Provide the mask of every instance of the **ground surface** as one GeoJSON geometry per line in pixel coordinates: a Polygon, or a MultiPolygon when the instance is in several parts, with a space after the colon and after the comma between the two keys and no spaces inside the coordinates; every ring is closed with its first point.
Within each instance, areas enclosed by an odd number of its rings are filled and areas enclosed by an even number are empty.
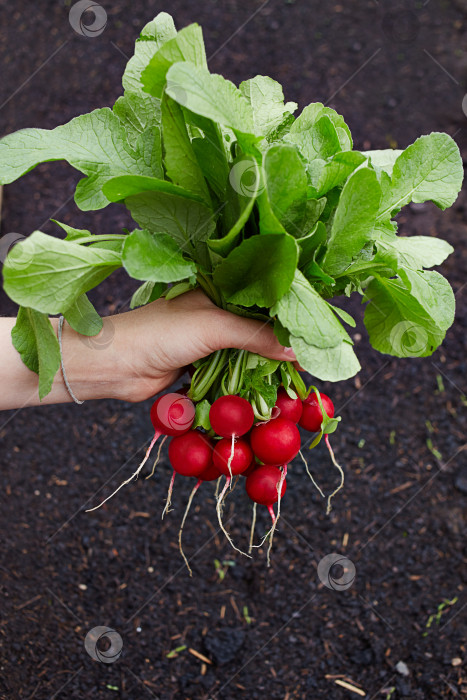
{"type": "MultiPolygon", "coordinates": [[[[234,553],[216,533],[212,487],[206,485],[186,529],[185,544],[195,576],[188,578],[176,548],[177,529],[189,486],[179,483],[171,515],[161,524],[160,515],[169,474],[166,464],[153,480],[134,483],[104,509],[88,515],[83,511],[130,473],[151,433],[147,406],[107,402],[6,412],[0,419],[1,470],[1,547],[0,697],[9,699],[92,698],[228,699],[356,698],[360,696],[335,684],[340,678],[363,689],[366,698],[458,698],[467,694],[465,675],[466,584],[465,545],[466,443],[466,194],[444,215],[430,207],[408,213],[402,222],[404,232],[439,232],[458,248],[443,269],[457,293],[458,315],[442,349],[429,359],[396,361],[375,354],[363,339],[355,338],[364,370],[356,379],[323,389],[334,397],[344,421],[333,443],[347,473],[346,486],[329,518],[299,463],[293,465],[271,569],[266,568],[264,550],[252,562],[234,553]],[[123,636],[124,654],[114,665],[97,664],[85,653],[83,641],[88,629],[106,624],[123,636]],[[317,563],[332,551],[349,558],[357,570],[354,584],[344,591],[328,590],[317,577],[317,563]],[[427,621],[445,599],[451,602],[427,630],[427,621]],[[214,560],[228,561],[222,581],[214,560]],[[213,663],[206,665],[188,649],[204,654],[213,663]],[[399,660],[407,664],[408,676],[395,669],[399,660]],[[187,649],[168,657],[180,645],[187,649]]],[[[173,12],[179,27],[196,20],[203,24],[211,68],[238,82],[256,73],[269,74],[284,84],[287,99],[297,99],[301,107],[313,100],[327,101],[347,117],[358,148],[405,146],[420,134],[442,129],[454,135],[467,157],[467,118],[460,105],[467,90],[466,18],[462,2],[408,2],[387,12],[377,0],[317,3],[298,0],[242,3],[237,0],[105,2],[109,22],[101,36],[88,40],[74,33],[67,20],[69,2],[0,2],[3,30],[0,35],[0,133],[28,126],[52,127],[80,113],[112,103],[120,93],[120,76],[138,30],[161,9],[173,12]]],[[[77,211],[71,198],[78,175],[62,164],[48,164],[5,190],[2,232],[54,231],[50,216],[107,233],[129,223],[119,206],[87,215],[77,211]]],[[[116,275],[96,303],[104,314],[124,307],[134,286],[116,275]]],[[[236,512],[229,525],[237,541],[246,542],[250,513],[240,488],[232,497],[236,512]]],[[[316,474],[328,488],[335,482],[326,453],[321,448],[313,461],[316,474]]],[[[1,296],[1,314],[15,313],[12,305],[1,296]]],[[[263,531],[267,521],[262,513],[258,529],[263,531]]]]}

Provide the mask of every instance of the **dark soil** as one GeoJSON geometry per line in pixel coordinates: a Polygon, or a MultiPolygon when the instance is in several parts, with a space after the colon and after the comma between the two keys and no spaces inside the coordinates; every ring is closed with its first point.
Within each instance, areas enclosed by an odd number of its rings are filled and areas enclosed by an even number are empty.
{"type": "MultiPolygon", "coordinates": [[[[190,580],[177,549],[177,531],[190,486],[181,480],[176,486],[173,512],[161,523],[160,515],[170,471],[165,463],[153,481],[137,480],[98,512],[83,512],[132,472],[151,433],[148,404],[132,405],[108,401],[6,412],[0,417],[2,549],[0,567],[2,600],[0,697],[11,699],[92,698],[229,699],[356,698],[364,696],[335,683],[339,679],[363,689],[366,698],[460,698],[467,694],[465,620],[467,571],[465,563],[466,425],[466,194],[444,215],[433,207],[417,207],[400,219],[404,232],[439,233],[457,247],[443,270],[457,292],[458,316],[441,350],[426,360],[393,360],[372,351],[360,326],[355,337],[363,369],[355,380],[321,387],[334,398],[344,421],[333,441],[338,458],[346,467],[346,485],[328,518],[299,461],[292,466],[270,570],[264,549],[251,561],[235,553],[217,532],[212,485],[203,485],[185,531],[185,548],[195,575],[190,580]],[[115,629],[123,639],[123,655],[114,664],[98,664],[87,655],[83,641],[88,630],[101,624],[115,629]],[[356,569],[355,583],[343,591],[329,590],[316,575],[319,561],[332,551],[350,559],[356,569]],[[428,619],[446,599],[451,602],[427,629],[428,619]],[[211,660],[205,664],[192,650],[211,660]]],[[[120,76],[138,30],[162,8],[171,11],[180,27],[196,19],[204,28],[211,68],[238,82],[256,73],[266,73],[283,82],[287,99],[327,101],[347,117],[358,148],[405,146],[421,134],[440,129],[453,134],[467,156],[467,121],[461,105],[467,89],[466,18],[460,3],[430,1],[389,6],[375,0],[318,3],[299,0],[242,3],[237,0],[105,2],[109,22],[103,34],[90,40],[75,34],[68,22],[69,2],[0,1],[3,29],[0,35],[0,132],[5,133],[27,126],[52,127],[92,108],[112,104],[120,92],[120,76]]],[[[103,233],[118,230],[129,221],[118,205],[95,213],[79,213],[71,198],[78,175],[62,164],[47,164],[5,189],[2,232],[55,231],[50,216],[103,233]]],[[[97,303],[103,314],[124,308],[134,287],[122,274],[113,276],[97,303]]],[[[247,543],[250,509],[240,487],[225,511],[236,542],[247,543]]],[[[329,488],[337,481],[325,450],[319,447],[311,459],[317,477],[329,488]]],[[[1,314],[15,313],[13,305],[2,295],[1,314]]],[[[258,533],[266,531],[267,512],[259,514],[258,533]]],[[[349,308],[361,316],[361,311],[351,299],[349,308]]]]}

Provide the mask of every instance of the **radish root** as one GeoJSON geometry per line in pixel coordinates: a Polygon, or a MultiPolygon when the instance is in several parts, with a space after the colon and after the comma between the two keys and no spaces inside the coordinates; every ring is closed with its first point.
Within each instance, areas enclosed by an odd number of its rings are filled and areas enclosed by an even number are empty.
{"type": "Polygon", "coordinates": [[[323,498],[325,498],[325,495],[315,480],[309,469],[308,464],[303,454],[300,449],[299,454],[305,465],[307,473],[313,484],[323,498]]]}
{"type": "Polygon", "coordinates": [[[337,462],[335,458],[333,450],[330,443],[328,434],[325,434],[325,443],[327,447],[334,465],[338,470],[340,474],[341,478],[339,486],[328,496],[326,514],[327,516],[331,511],[331,501],[334,496],[343,488],[344,484],[344,473],[342,468],[337,462]]]}
{"type": "Polygon", "coordinates": [[[183,550],[182,543],[182,534],[185,522],[192,503],[194,497],[203,480],[199,479],[190,494],[180,527],[178,536],[179,546],[179,550],[189,571],[190,577],[192,576],[192,570],[187,559],[183,550]]]}
{"type": "Polygon", "coordinates": [[[133,475],[126,480],[122,482],[118,488],[98,505],[92,508],[86,510],[86,512],[90,512],[98,509],[114,496],[121,488],[130,483],[133,479],[138,477],[139,474],[149,457],[151,452],[154,445],[161,433],[156,432],[149,446],[146,451],[144,458],[133,475]]]}
{"type": "MultiPolygon", "coordinates": [[[[231,449],[228,461],[227,466],[229,472],[230,480],[232,479],[232,475],[231,466],[233,459],[234,455],[235,443],[235,437],[234,433],[231,437],[231,449]]],[[[232,481],[230,481],[230,487],[232,487],[232,481]]]]}
{"type": "Polygon", "coordinates": [[[252,557],[235,546],[229,534],[225,528],[222,519],[222,507],[226,493],[231,483],[231,477],[226,477],[226,481],[224,486],[217,500],[217,505],[216,509],[219,523],[221,529],[224,534],[232,547],[234,549],[243,555],[249,558],[252,557]]]}
{"type": "Polygon", "coordinates": [[[254,532],[256,523],[256,512],[257,506],[256,502],[253,502],[252,517],[250,532],[249,547],[248,552],[250,555],[253,547],[254,532]]]}
{"type": "Polygon", "coordinates": [[[164,436],[164,437],[160,443],[159,446],[155,462],[154,462],[151,473],[147,476],[146,475],[146,479],[148,479],[154,475],[155,469],[160,460],[161,452],[162,448],[168,437],[169,436],[164,436]]]}
{"type": "Polygon", "coordinates": [[[284,465],[282,471],[281,478],[277,486],[278,496],[278,502],[277,514],[278,515],[274,516],[274,511],[271,505],[270,513],[273,521],[272,527],[270,531],[270,537],[269,544],[267,552],[267,566],[270,567],[270,555],[272,548],[274,534],[276,529],[277,523],[280,517],[281,495],[282,489],[285,479],[287,475],[287,465],[284,465]]]}
{"type": "Polygon", "coordinates": [[[165,506],[162,513],[162,518],[163,520],[166,513],[171,512],[170,510],[171,500],[176,473],[174,469],[172,475],[169,485],[166,502],[165,506]]]}

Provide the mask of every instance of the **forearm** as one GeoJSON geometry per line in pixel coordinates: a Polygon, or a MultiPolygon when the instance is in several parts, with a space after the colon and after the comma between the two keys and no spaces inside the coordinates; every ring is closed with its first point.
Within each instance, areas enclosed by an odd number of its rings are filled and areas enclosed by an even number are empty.
{"type": "MultiPolygon", "coordinates": [[[[115,332],[115,325],[109,318],[104,319],[104,328],[100,335],[102,342],[80,336],[66,322],[63,329],[62,342],[64,363],[68,380],[76,397],[81,400],[104,398],[119,398],[118,394],[126,377],[130,383],[131,367],[125,368],[118,351],[119,336],[115,332]],[[111,342],[105,343],[106,335],[111,342]]],[[[0,318],[0,410],[29,406],[69,402],[73,400],[66,387],[60,370],[56,373],[51,392],[40,403],[38,392],[38,375],[26,367],[11,341],[11,330],[16,322],[15,318],[0,318]]],[[[56,334],[58,326],[58,318],[50,318],[56,334]]]]}

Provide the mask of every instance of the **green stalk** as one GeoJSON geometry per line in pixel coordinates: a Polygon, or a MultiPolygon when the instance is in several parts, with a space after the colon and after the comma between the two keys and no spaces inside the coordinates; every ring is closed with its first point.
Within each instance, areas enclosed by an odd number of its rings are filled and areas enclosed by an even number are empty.
{"type": "Polygon", "coordinates": [[[103,234],[103,235],[83,237],[69,242],[75,242],[80,244],[93,243],[108,241],[120,241],[126,238],[126,235],[122,234],[109,234],[107,235],[103,234]]]}
{"type": "Polygon", "coordinates": [[[210,355],[205,363],[202,364],[196,371],[193,376],[190,390],[187,395],[194,401],[197,402],[203,399],[223,369],[227,360],[229,350],[225,349],[214,352],[210,355]]]}
{"type": "Polygon", "coordinates": [[[215,304],[220,308],[224,308],[223,300],[221,296],[216,288],[208,277],[208,276],[198,271],[197,276],[197,281],[200,286],[206,294],[211,300],[215,304]]]}

